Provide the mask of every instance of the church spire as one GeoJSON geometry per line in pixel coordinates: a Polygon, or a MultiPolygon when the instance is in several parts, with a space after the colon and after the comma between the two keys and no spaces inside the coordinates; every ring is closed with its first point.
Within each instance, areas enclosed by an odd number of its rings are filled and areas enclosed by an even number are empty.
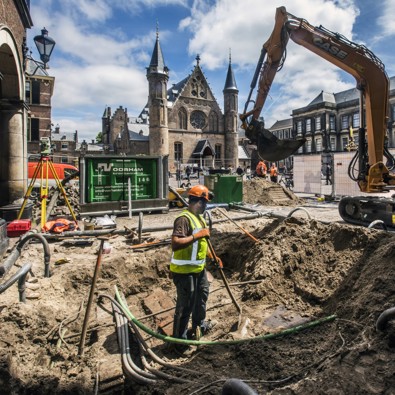
{"type": "Polygon", "coordinates": [[[231,60],[231,53],[229,49],[229,63],[227,75],[225,85],[223,92],[234,92],[234,91],[238,92],[238,90],[235,79],[234,74],[232,69],[231,60]]]}
{"type": "Polygon", "coordinates": [[[157,22],[156,33],[156,40],[149,67],[148,68],[148,72],[151,73],[162,73],[166,74],[168,73],[168,69],[166,65],[165,64],[164,59],[159,40],[159,27],[157,22]]]}

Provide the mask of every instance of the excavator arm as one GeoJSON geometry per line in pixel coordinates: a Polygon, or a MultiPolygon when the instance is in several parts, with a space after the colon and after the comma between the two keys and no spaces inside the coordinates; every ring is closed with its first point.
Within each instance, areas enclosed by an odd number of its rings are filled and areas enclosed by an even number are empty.
{"type": "Polygon", "coordinates": [[[288,19],[288,15],[284,7],[281,7],[276,9],[275,25],[271,35],[262,48],[261,53],[252,82],[251,82],[249,95],[245,105],[244,112],[239,116],[242,122],[242,126],[246,132],[246,136],[251,141],[257,145],[258,152],[262,159],[273,161],[281,160],[291,155],[295,152],[303,145],[306,140],[302,139],[294,140],[295,139],[283,140],[278,139],[265,128],[263,122],[259,120],[261,112],[267,98],[273,81],[278,71],[281,70],[285,58],[286,48],[289,38],[289,33],[285,25],[288,19]],[[248,107],[251,102],[251,97],[256,85],[259,77],[259,83],[255,101],[253,102],[254,106],[252,110],[248,111],[248,107]]]}
{"type": "MultiPolygon", "coordinates": [[[[257,144],[259,155],[268,160],[278,160],[285,154],[291,155],[303,144],[304,140],[278,140],[266,130],[259,120],[259,116],[263,107],[276,74],[281,68],[285,58],[287,44],[290,39],[352,75],[356,79],[357,87],[361,91],[360,106],[360,116],[359,145],[357,153],[359,170],[356,179],[362,192],[373,192],[382,191],[387,187],[395,184],[395,178],[383,163],[383,158],[385,150],[384,145],[388,115],[389,80],[382,62],[366,47],[352,42],[338,33],[331,32],[323,27],[314,27],[305,20],[294,16],[286,11],[285,7],[278,7],[276,12],[274,29],[269,39],[263,46],[260,59],[252,82],[249,96],[244,111],[240,116],[248,138],[257,144]],[[251,97],[259,76],[259,84],[253,109],[247,112],[247,108],[251,101],[251,97]],[[283,145],[283,151],[274,147],[275,143],[283,145]],[[266,156],[268,149],[272,159],[266,156]],[[278,159],[272,158],[278,154],[278,159]]],[[[351,178],[351,170],[349,172],[351,178]]]]}

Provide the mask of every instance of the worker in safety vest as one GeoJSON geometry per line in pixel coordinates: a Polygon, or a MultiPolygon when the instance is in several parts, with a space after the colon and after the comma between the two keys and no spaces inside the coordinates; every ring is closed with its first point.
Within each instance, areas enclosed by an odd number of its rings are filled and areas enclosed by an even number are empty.
{"type": "Polygon", "coordinates": [[[278,177],[278,170],[275,164],[276,163],[272,163],[270,169],[270,177],[271,181],[277,183],[278,177]]]}
{"type": "Polygon", "coordinates": [[[260,160],[257,165],[256,168],[256,174],[259,178],[260,177],[266,178],[267,172],[267,167],[264,161],[260,160]]]}
{"type": "Polygon", "coordinates": [[[195,185],[188,192],[189,206],[175,219],[172,236],[172,255],[170,269],[177,292],[177,297],[173,328],[173,337],[187,339],[187,332],[189,319],[192,313],[192,337],[198,340],[212,327],[212,321],[206,321],[206,305],[209,294],[209,284],[206,269],[206,256],[211,257],[211,253],[208,252],[208,244],[206,239],[211,235],[202,214],[206,211],[206,206],[213,196],[204,185],[195,185]]]}

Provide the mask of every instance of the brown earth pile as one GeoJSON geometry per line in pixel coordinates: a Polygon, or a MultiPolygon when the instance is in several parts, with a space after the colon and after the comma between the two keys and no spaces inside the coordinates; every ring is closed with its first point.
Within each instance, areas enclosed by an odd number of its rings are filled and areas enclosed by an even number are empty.
{"type": "Polygon", "coordinates": [[[281,206],[290,206],[302,204],[303,200],[298,197],[290,190],[277,183],[274,183],[262,178],[256,177],[250,180],[244,181],[243,186],[243,202],[250,204],[272,205],[281,206]]]}
{"type": "MultiPolygon", "coordinates": [[[[105,380],[118,379],[119,385],[106,393],[151,394],[220,394],[223,382],[228,378],[241,378],[261,394],[392,394],[395,388],[394,341],[394,327],[390,323],[382,333],[375,330],[376,319],[382,311],[395,305],[395,284],[393,280],[393,258],[395,250],[395,239],[391,233],[337,224],[327,225],[295,217],[285,221],[261,219],[239,223],[261,241],[256,243],[229,222],[216,225],[212,232],[212,242],[225,265],[225,274],[231,284],[231,289],[243,310],[241,326],[237,327],[239,316],[215,267],[208,266],[213,277],[207,317],[219,322],[204,340],[236,340],[235,344],[194,346],[190,355],[178,355],[162,341],[142,332],[154,352],[175,368],[163,367],[146,355],[150,366],[176,377],[194,381],[190,383],[178,383],[157,377],[155,384],[142,385],[129,378],[116,377],[121,371],[121,362],[110,304],[105,297],[99,305],[95,297],[83,356],[78,355],[79,340],[99,244],[95,239],[60,240],[51,244],[51,278],[44,278],[42,245],[31,243],[16,263],[32,262],[34,275],[40,288],[27,290],[28,294],[41,297],[19,304],[16,285],[0,294],[0,386],[3,394],[49,394],[104,393],[105,380]],[[337,318],[305,330],[269,339],[246,341],[269,333],[274,333],[335,314],[337,318]]],[[[132,249],[126,236],[114,236],[109,241],[113,247],[111,253],[103,256],[96,294],[114,296],[114,285],[122,291],[133,314],[152,330],[158,330],[159,321],[150,315],[149,302],[155,294],[160,298],[158,309],[167,297],[174,304],[175,290],[167,270],[171,248],[167,245],[150,249],[132,249]]],[[[132,358],[142,367],[136,340],[135,336],[130,337],[132,358]]],[[[176,213],[166,215],[153,215],[156,224],[172,223],[176,213]]],[[[149,236],[167,239],[171,230],[149,236]]],[[[129,220],[121,219],[118,226],[131,225],[129,220]]]]}

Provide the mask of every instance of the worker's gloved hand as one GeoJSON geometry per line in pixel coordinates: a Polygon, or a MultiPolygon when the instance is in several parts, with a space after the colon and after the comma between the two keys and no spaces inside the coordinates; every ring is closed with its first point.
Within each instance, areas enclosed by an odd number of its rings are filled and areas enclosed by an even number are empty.
{"type": "Polygon", "coordinates": [[[221,259],[218,256],[216,260],[214,257],[213,261],[216,266],[222,269],[223,268],[223,264],[221,259]]]}
{"type": "Polygon", "coordinates": [[[205,228],[193,234],[194,238],[197,239],[203,238],[206,237],[210,237],[210,232],[208,228],[205,228]]]}

